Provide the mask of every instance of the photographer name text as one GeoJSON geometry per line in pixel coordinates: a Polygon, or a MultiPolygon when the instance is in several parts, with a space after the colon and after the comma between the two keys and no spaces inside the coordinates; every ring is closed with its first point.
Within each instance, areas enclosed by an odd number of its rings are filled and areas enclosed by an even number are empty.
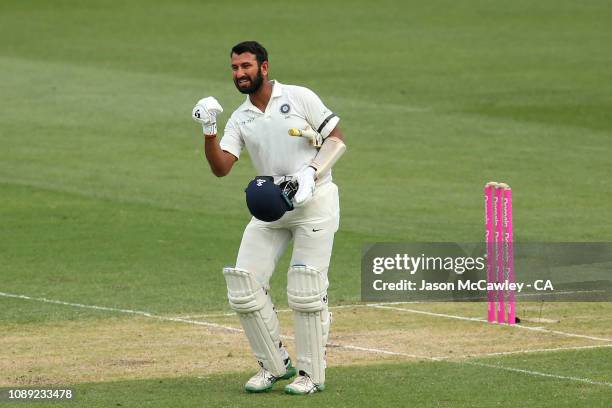
{"type": "Polygon", "coordinates": [[[539,279],[530,283],[505,281],[501,282],[487,282],[487,280],[481,280],[473,281],[469,280],[453,282],[432,282],[424,280],[419,281],[412,281],[404,279],[394,282],[386,282],[382,280],[374,280],[372,284],[374,290],[379,291],[455,291],[459,290],[472,291],[511,291],[520,292],[525,288],[533,289],[537,291],[554,291],[554,287],[551,281],[539,279]]]}

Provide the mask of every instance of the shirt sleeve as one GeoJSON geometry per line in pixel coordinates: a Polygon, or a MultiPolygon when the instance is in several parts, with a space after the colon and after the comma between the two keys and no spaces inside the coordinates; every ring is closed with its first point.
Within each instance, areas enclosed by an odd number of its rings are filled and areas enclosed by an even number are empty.
{"type": "Polygon", "coordinates": [[[303,106],[306,119],[309,124],[319,133],[325,138],[330,134],[332,130],[336,127],[340,120],[338,116],[324,105],[320,98],[314,92],[307,88],[301,88],[300,97],[303,106]]]}
{"type": "Polygon", "coordinates": [[[226,125],[224,130],[224,134],[220,142],[220,146],[222,150],[229,152],[237,158],[239,158],[241,152],[244,146],[244,142],[241,136],[240,130],[233,117],[230,117],[226,125]]]}

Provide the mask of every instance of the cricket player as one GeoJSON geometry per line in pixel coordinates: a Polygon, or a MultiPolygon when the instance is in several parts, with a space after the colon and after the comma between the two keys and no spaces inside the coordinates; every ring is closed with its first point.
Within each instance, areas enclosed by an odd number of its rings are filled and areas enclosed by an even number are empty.
{"type": "Polygon", "coordinates": [[[327,299],[328,271],[334,236],[339,226],[338,188],[332,181],[331,169],[345,150],[342,133],[338,126],[339,118],[327,108],[315,93],[304,87],[283,84],[268,78],[269,63],[266,49],[255,41],[245,41],[233,47],[230,54],[234,85],[247,98],[233,113],[226,124],[223,137],[219,143],[217,135],[217,115],[224,111],[215,97],[207,97],[198,101],[192,112],[193,119],[203,125],[205,155],[213,172],[217,177],[227,176],[246,146],[258,176],[249,186],[264,206],[273,205],[274,197],[257,195],[257,187],[268,186],[274,191],[282,181],[297,182],[297,190],[291,200],[291,209],[272,221],[263,221],[254,214],[244,231],[235,266],[224,268],[230,306],[238,315],[253,352],[261,368],[244,386],[247,392],[260,392],[268,390],[279,380],[298,376],[285,387],[285,393],[303,395],[322,391],[325,387],[325,351],[331,320],[327,299]],[[296,368],[292,364],[288,353],[281,341],[279,322],[271,299],[269,282],[279,258],[293,239],[293,252],[287,278],[288,306],[293,310],[296,352],[296,368]],[[294,134],[305,133],[312,137],[294,137],[289,134],[292,128],[294,134]]]}

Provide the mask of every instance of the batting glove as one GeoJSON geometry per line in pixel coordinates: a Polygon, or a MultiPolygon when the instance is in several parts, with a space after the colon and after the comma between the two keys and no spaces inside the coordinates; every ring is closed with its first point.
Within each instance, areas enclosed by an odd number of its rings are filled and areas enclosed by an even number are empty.
{"type": "Polygon", "coordinates": [[[295,178],[298,183],[298,189],[294,197],[294,203],[299,206],[309,200],[313,196],[315,188],[315,168],[308,166],[296,173],[295,178]]]}
{"type": "Polygon", "coordinates": [[[192,111],[192,118],[197,122],[202,124],[204,135],[216,135],[217,133],[216,118],[217,114],[222,113],[223,109],[217,100],[213,97],[207,97],[198,101],[192,111]]]}

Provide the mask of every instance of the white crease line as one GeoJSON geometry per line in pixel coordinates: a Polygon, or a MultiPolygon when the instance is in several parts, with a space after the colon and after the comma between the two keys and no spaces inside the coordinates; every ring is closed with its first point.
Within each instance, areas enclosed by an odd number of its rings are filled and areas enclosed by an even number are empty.
{"type": "MultiPolygon", "coordinates": [[[[244,331],[238,328],[202,321],[191,320],[183,318],[170,317],[155,315],[148,312],[128,309],[113,308],[109,307],[67,302],[43,298],[37,298],[24,295],[11,294],[0,292],[0,296],[36,301],[53,304],[104,311],[116,312],[141,316],[157,320],[168,321],[192,324],[204,326],[239,333],[244,331]]],[[[336,343],[327,343],[333,347],[372,352],[381,354],[394,355],[438,361],[447,357],[435,357],[421,356],[404,353],[394,352],[386,350],[373,348],[366,348],[352,345],[348,345],[336,343]]],[[[280,338],[294,340],[294,336],[282,335],[280,338]]]]}
{"type": "Polygon", "coordinates": [[[381,349],[369,348],[358,346],[328,342],[327,346],[342,348],[375,353],[381,354],[401,356],[413,358],[418,359],[422,359],[436,361],[440,361],[448,359],[448,357],[433,357],[417,355],[405,353],[397,352],[381,349]]]}
{"type": "Polygon", "coordinates": [[[562,351],[577,350],[590,349],[605,348],[612,347],[612,344],[597,344],[599,345],[575,346],[561,347],[555,348],[533,349],[517,350],[513,351],[497,352],[477,354],[469,354],[457,357],[461,358],[474,358],[487,357],[500,356],[522,354],[537,353],[541,353],[562,351]]]}
{"type": "MultiPolygon", "coordinates": [[[[175,317],[177,318],[181,318],[188,319],[193,318],[198,319],[209,318],[222,317],[226,317],[237,316],[237,313],[233,312],[229,312],[225,313],[218,313],[206,314],[196,315],[182,316],[180,315],[175,317]]],[[[277,314],[278,313],[285,313],[292,312],[292,310],[290,309],[276,309],[277,314]]],[[[354,307],[354,305],[351,306],[354,307]]],[[[332,308],[331,306],[330,309],[332,308]]]]}
{"type": "MultiPolygon", "coordinates": [[[[369,348],[347,344],[334,343],[328,341],[326,345],[327,346],[352,350],[362,351],[379,354],[391,355],[407,357],[411,358],[427,360],[436,361],[441,361],[446,359],[449,357],[434,357],[418,355],[392,351],[381,349],[373,348],[369,348]]],[[[281,335],[280,337],[283,339],[295,340],[295,337],[287,335],[281,335]]]]}
{"type": "Polygon", "coordinates": [[[367,306],[374,308],[400,311],[412,313],[421,314],[432,316],[450,318],[460,320],[469,321],[484,322],[488,322],[481,318],[476,318],[461,316],[452,315],[432,312],[424,311],[413,309],[401,308],[389,306],[380,303],[378,304],[370,304],[367,306]]]}
{"type": "MultiPolygon", "coordinates": [[[[219,325],[213,323],[161,316],[154,315],[148,312],[91,305],[67,302],[43,298],[37,298],[24,295],[19,295],[0,292],[0,296],[37,301],[54,304],[97,310],[117,312],[136,315],[164,321],[171,321],[198,325],[225,330],[233,332],[243,332],[243,330],[232,327],[219,325]]],[[[533,371],[511,368],[502,366],[468,361],[454,362],[451,363],[466,364],[521,373],[530,375],[582,382],[594,385],[599,385],[612,386],[612,383],[600,382],[578,377],[569,377],[533,371]]],[[[446,359],[446,357],[434,357],[420,356],[403,353],[394,352],[382,349],[368,348],[358,346],[329,343],[330,346],[387,355],[395,355],[435,361],[446,359]]],[[[282,338],[291,339],[295,339],[291,336],[281,336],[282,338]]]]}
{"type": "MultiPolygon", "coordinates": [[[[229,312],[225,313],[214,313],[208,314],[190,315],[184,316],[180,315],[174,317],[185,319],[194,319],[214,317],[225,317],[234,316],[237,314],[234,312],[229,312]]],[[[371,304],[347,304],[345,305],[329,306],[329,309],[337,309],[350,308],[367,307],[371,304]]],[[[423,302],[392,302],[386,303],[376,303],[382,305],[405,304],[410,304],[421,303],[423,302]]],[[[276,309],[276,313],[285,313],[292,312],[292,309],[276,309]]]]}
{"type": "MultiPolygon", "coordinates": [[[[566,295],[571,295],[587,293],[608,293],[608,290],[579,290],[575,291],[556,291],[548,293],[525,293],[515,294],[516,301],[523,300],[523,298],[536,297],[540,297],[566,295]]],[[[467,296],[463,297],[456,297],[447,301],[474,301],[476,300],[484,302],[488,299],[486,296],[467,296]]]]}
{"type": "Polygon", "coordinates": [[[538,376],[558,379],[565,380],[581,382],[586,383],[593,385],[601,385],[605,386],[612,387],[612,383],[597,381],[585,378],[570,376],[564,376],[522,369],[508,367],[497,365],[468,361],[463,361],[464,364],[503,370],[513,372],[521,373],[534,376],[538,376]]]}
{"type": "Polygon", "coordinates": [[[181,316],[183,315],[176,316],[172,316],[176,318],[189,319],[193,319],[215,317],[225,317],[234,316],[237,314],[233,312],[228,312],[226,313],[217,313],[209,314],[191,315],[181,316]]]}
{"type": "Polygon", "coordinates": [[[179,318],[154,315],[148,312],[135,310],[114,308],[101,306],[80,304],[61,301],[43,298],[37,298],[24,295],[11,294],[2,292],[0,292],[0,296],[37,301],[41,302],[76,307],[97,310],[104,311],[117,312],[142,316],[159,320],[179,322],[194,324],[236,332],[242,332],[242,330],[209,322],[197,321],[179,318]]]}
{"type": "MultiPolygon", "coordinates": [[[[485,319],[460,316],[438,313],[424,311],[413,309],[402,308],[387,306],[380,304],[370,304],[369,307],[381,309],[401,311],[411,313],[421,314],[431,316],[441,317],[467,321],[474,321],[489,324],[485,319]]],[[[552,330],[541,327],[531,327],[518,324],[513,325],[497,325],[500,327],[504,327],[528,330],[537,331],[570,337],[582,338],[597,341],[612,342],[612,339],[605,338],[585,335],[552,330]]]]}
{"type": "MultiPolygon", "coordinates": [[[[220,328],[225,330],[242,332],[242,330],[209,322],[190,320],[189,318],[173,317],[154,315],[148,312],[91,305],[80,304],[42,298],[36,298],[23,295],[19,295],[0,292],[0,296],[39,301],[43,302],[98,310],[118,312],[139,315],[161,320],[190,323],[210,327],[220,328]]],[[[368,304],[342,305],[329,308],[367,307],[394,310],[413,313],[471,321],[486,322],[483,318],[473,318],[430,312],[418,310],[385,306],[385,303],[379,303],[377,304],[368,304]]],[[[502,327],[512,327],[557,334],[566,336],[584,338],[592,340],[601,341],[612,342],[612,339],[601,338],[546,329],[541,327],[530,327],[518,325],[505,325],[502,327]]],[[[391,302],[386,304],[405,304],[411,302],[391,302]]],[[[279,312],[288,312],[292,310],[279,310],[279,312]]],[[[235,313],[229,313],[222,316],[230,316],[235,313]]]]}
{"type": "Polygon", "coordinates": [[[538,331],[555,334],[570,337],[583,338],[596,341],[612,342],[612,339],[598,337],[578,334],[559,331],[557,330],[552,330],[541,327],[531,327],[518,325],[514,324],[516,325],[511,325],[511,327],[516,327],[528,330],[538,331]]]}

